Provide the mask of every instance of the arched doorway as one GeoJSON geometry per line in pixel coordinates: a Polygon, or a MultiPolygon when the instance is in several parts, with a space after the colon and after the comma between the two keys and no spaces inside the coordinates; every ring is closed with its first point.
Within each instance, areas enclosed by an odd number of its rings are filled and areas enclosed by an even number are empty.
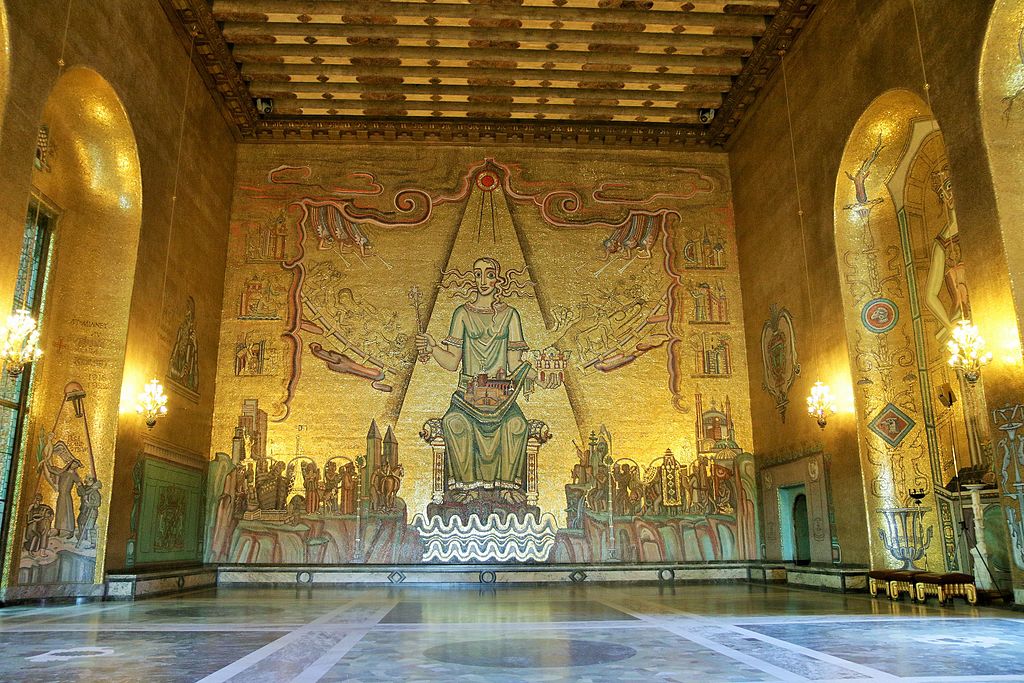
{"type": "Polygon", "coordinates": [[[124,356],[141,221],[141,173],[135,137],[123,105],[111,85],[98,73],[88,68],[71,68],[56,82],[46,102],[41,121],[56,152],[33,169],[31,206],[45,206],[51,215],[49,256],[40,317],[42,358],[33,369],[31,392],[21,445],[23,466],[9,538],[14,545],[6,575],[8,585],[32,586],[34,592],[80,595],[93,591],[90,587],[101,576],[121,395],[124,356]]]}
{"type": "Polygon", "coordinates": [[[801,493],[794,498],[792,513],[794,548],[793,561],[798,565],[806,565],[810,563],[810,534],[808,514],[807,499],[805,494],[801,493]]]}
{"type": "Polygon", "coordinates": [[[781,486],[778,489],[779,502],[778,507],[781,551],[780,556],[783,560],[800,564],[803,559],[805,564],[810,562],[810,540],[806,488],[804,484],[781,486]],[[802,519],[797,516],[802,514],[802,519]]]}

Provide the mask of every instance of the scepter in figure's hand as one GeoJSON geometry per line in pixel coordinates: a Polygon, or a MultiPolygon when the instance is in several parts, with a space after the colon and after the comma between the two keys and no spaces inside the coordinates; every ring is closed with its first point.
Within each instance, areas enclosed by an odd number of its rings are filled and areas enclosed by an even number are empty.
{"type": "MultiPolygon", "coordinates": [[[[425,333],[426,329],[423,323],[421,305],[421,293],[419,287],[414,285],[409,290],[408,295],[411,304],[415,311],[416,319],[416,325],[417,333],[425,333]]],[[[419,353],[418,358],[419,362],[427,362],[430,358],[430,353],[429,351],[419,353]]]]}

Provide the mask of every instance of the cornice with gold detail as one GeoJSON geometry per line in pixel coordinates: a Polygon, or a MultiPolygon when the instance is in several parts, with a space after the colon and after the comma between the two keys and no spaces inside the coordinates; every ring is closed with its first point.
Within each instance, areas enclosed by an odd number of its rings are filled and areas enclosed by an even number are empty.
{"type": "Polygon", "coordinates": [[[753,103],[761,90],[779,65],[781,56],[789,51],[801,30],[807,22],[820,0],[784,0],[779,11],[767,28],[728,94],[714,121],[707,128],[708,141],[715,145],[725,145],[729,138],[753,103]]]}

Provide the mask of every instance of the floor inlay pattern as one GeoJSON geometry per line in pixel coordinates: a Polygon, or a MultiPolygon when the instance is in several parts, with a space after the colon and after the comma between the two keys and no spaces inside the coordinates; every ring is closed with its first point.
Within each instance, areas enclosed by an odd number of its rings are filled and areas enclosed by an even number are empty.
{"type": "Polygon", "coordinates": [[[220,589],[134,603],[94,603],[80,606],[3,608],[0,613],[0,681],[192,682],[459,681],[498,683],[577,681],[581,683],[765,681],[966,681],[1024,681],[1024,620],[1012,611],[968,607],[959,602],[951,608],[766,586],[608,586],[575,584],[563,587],[488,586],[479,589],[406,587],[220,589]]]}

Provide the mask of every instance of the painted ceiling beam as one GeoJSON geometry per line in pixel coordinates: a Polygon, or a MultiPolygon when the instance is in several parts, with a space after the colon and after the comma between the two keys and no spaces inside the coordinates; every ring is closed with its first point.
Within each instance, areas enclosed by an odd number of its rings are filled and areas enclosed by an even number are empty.
{"type": "MultiPolygon", "coordinates": [[[[365,17],[377,17],[393,19],[398,23],[450,20],[508,20],[570,24],[589,23],[593,24],[614,23],[642,26],[645,31],[665,30],[679,32],[695,30],[701,33],[760,36],[766,28],[765,14],[742,14],[718,12],[680,11],[681,4],[675,4],[672,11],[635,10],[616,8],[563,8],[552,6],[522,6],[437,3],[428,5],[411,2],[370,2],[362,0],[217,0],[213,4],[213,15],[221,22],[242,21],[278,23],[300,21],[304,23],[357,23],[365,17]]],[[[777,10],[777,5],[764,9],[777,10]]]]}
{"type": "Polygon", "coordinates": [[[742,70],[742,61],[737,57],[699,56],[674,54],[616,54],[612,53],[530,50],[522,49],[499,54],[492,49],[413,46],[400,46],[387,49],[362,45],[346,45],[267,44],[261,45],[237,45],[231,54],[237,63],[285,63],[294,59],[316,64],[325,62],[330,59],[347,61],[351,59],[378,60],[374,66],[399,65],[407,60],[417,60],[425,64],[432,60],[442,61],[446,60],[490,62],[513,61],[522,64],[551,64],[552,69],[564,64],[577,64],[595,72],[605,68],[610,71],[624,71],[635,65],[646,65],[670,70],[708,75],[732,75],[742,70]]]}
{"type": "Polygon", "coordinates": [[[672,88],[705,92],[727,92],[732,86],[732,79],[726,76],[647,72],[642,71],[602,72],[561,69],[519,68],[505,69],[477,68],[464,66],[442,67],[418,66],[376,67],[372,68],[333,64],[279,64],[247,63],[242,66],[243,78],[250,83],[315,82],[352,82],[359,78],[400,79],[406,82],[436,78],[442,81],[476,79],[514,82],[529,81],[576,82],[581,89],[593,84],[605,84],[596,86],[613,90],[645,88],[655,85],[661,88],[672,88]]]}
{"type": "Polygon", "coordinates": [[[408,84],[392,88],[384,88],[353,83],[322,84],[318,83],[291,83],[284,87],[279,83],[265,83],[253,82],[249,90],[255,97],[271,97],[277,99],[334,99],[347,94],[384,95],[412,95],[450,97],[487,96],[548,99],[565,98],[642,101],[667,102],[693,108],[707,107],[714,108],[721,106],[721,95],[701,92],[696,93],[662,90],[630,90],[632,91],[510,86],[512,87],[456,85],[451,86],[408,84]]]}
{"type": "Polygon", "coordinates": [[[629,33],[622,31],[555,31],[551,30],[426,26],[335,25],[237,23],[228,21],[222,29],[225,40],[235,44],[279,44],[293,41],[322,43],[349,44],[349,40],[386,41],[378,44],[378,48],[392,47],[400,40],[415,41],[433,40],[442,43],[467,43],[478,42],[492,50],[499,50],[503,53],[517,48],[520,42],[557,45],[561,43],[591,45],[591,51],[605,50],[627,52],[629,47],[654,46],[661,48],[672,48],[678,52],[693,55],[721,55],[750,56],[755,43],[752,37],[629,33]]]}
{"type": "MultiPolygon", "coordinates": [[[[417,112],[425,112],[430,116],[435,110],[445,116],[456,112],[463,117],[479,116],[483,117],[506,118],[513,113],[534,118],[538,114],[552,120],[602,121],[612,120],[617,117],[644,118],[656,115],[670,117],[673,123],[698,124],[698,114],[691,110],[679,110],[669,107],[614,107],[559,104],[468,102],[440,102],[409,100],[397,102],[370,102],[358,99],[350,100],[333,100],[329,103],[319,102],[312,109],[323,111],[325,107],[354,112],[361,112],[366,116],[405,116],[417,112]]],[[[298,99],[275,108],[276,113],[286,116],[309,114],[298,99]]]]}
{"type": "Polygon", "coordinates": [[[561,17],[571,13],[595,12],[623,14],[648,15],[674,14],[684,15],[705,13],[735,16],[753,15],[772,16],[780,11],[780,0],[691,0],[687,3],[676,0],[653,0],[645,4],[650,7],[622,6],[608,6],[604,0],[537,0],[524,0],[517,6],[502,1],[456,0],[213,0],[213,12],[246,11],[269,14],[292,13],[312,15],[318,13],[337,14],[337,7],[347,7],[346,13],[354,13],[356,8],[366,8],[358,13],[395,14],[410,11],[425,15],[433,13],[439,6],[442,11],[464,12],[471,11],[535,13],[557,13],[561,17]]]}
{"type": "MultiPolygon", "coordinates": [[[[511,124],[518,124],[532,129],[539,124],[548,124],[556,130],[567,131],[571,129],[576,134],[583,133],[585,129],[600,129],[602,138],[610,133],[617,137],[624,134],[632,138],[636,126],[642,126],[644,130],[657,131],[661,134],[685,135],[692,138],[704,126],[679,122],[679,117],[652,114],[648,116],[619,116],[591,118],[581,117],[567,119],[523,112],[501,112],[497,113],[452,110],[444,112],[411,111],[398,115],[382,112],[373,111],[371,116],[358,109],[345,110],[333,109],[305,109],[290,111],[289,117],[298,117],[308,122],[308,127],[315,130],[319,125],[331,132],[346,124],[358,126],[358,122],[363,122],[363,129],[375,128],[382,122],[398,125],[405,122],[422,129],[426,123],[447,122],[441,130],[468,125],[481,124],[489,128],[497,126],[502,129],[511,124]],[[660,126],[656,130],[649,126],[660,126]]],[[[264,124],[264,129],[274,127],[279,121],[269,121],[264,124]]],[[[279,123],[286,123],[290,118],[281,118],[279,123]]]]}
{"type": "MultiPolygon", "coordinates": [[[[570,145],[600,144],[612,147],[675,148],[725,144],[821,0],[158,0],[200,71],[207,86],[238,139],[259,141],[436,140],[468,144],[509,142],[570,145]],[[649,113],[625,118],[620,109],[581,120],[580,106],[534,114],[510,112],[500,96],[488,96],[505,105],[479,118],[463,109],[412,111],[405,122],[395,106],[366,109],[365,102],[350,102],[344,111],[329,100],[303,99],[307,114],[297,109],[265,115],[257,111],[249,87],[265,67],[274,68],[263,80],[276,83],[357,82],[361,86],[426,85],[552,87],[570,91],[609,90],[614,98],[572,98],[578,100],[614,99],[632,104],[647,79],[647,88],[721,93],[719,86],[675,81],[686,76],[730,78],[732,83],[713,122],[704,126],[693,120],[694,111],[674,117],[676,107],[647,107],[669,111],[669,115],[649,113]],[[214,14],[215,3],[221,12],[255,8],[255,12],[231,18],[274,28],[261,8],[293,11],[301,5],[302,13],[273,15],[287,25],[338,29],[339,35],[321,39],[304,30],[277,38],[271,29],[253,45],[229,43],[223,34],[224,24],[214,14]],[[390,34],[351,36],[359,28],[425,31],[420,22],[436,31],[451,30],[452,43],[433,37],[410,39],[390,34]],[[737,38],[738,27],[745,27],[743,49],[722,48],[722,39],[737,38]],[[349,14],[328,14],[335,23],[323,25],[311,12],[336,11],[343,6],[349,14]],[[682,12],[690,16],[671,26],[656,19],[682,12]],[[495,40],[495,30],[516,33],[510,40],[495,40]],[[722,24],[696,14],[721,15],[722,24]],[[501,71],[515,71],[515,77],[494,78],[501,71]],[[332,68],[352,70],[329,75],[320,72],[332,68]],[[649,32],[659,27],[669,28],[671,33],[649,32]],[[467,31],[485,31],[467,40],[467,31]],[[380,70],[401,69],[401,76],[380,70]]],[[[547,98],[547,107],[564,106],[569,98],[547,98]]]]}
{"type": "MultiPolygon", "coordinates": [[[[660,12],[680,9],[683,5],[692,6],[688,11],[699,12],[712,12],[746,14],[774,14],[779,11],[782,0],[690,0],[684,3],[677,0],[650,0],[644,4],[649,5],[648,11],[660,12]]],[[[558,0],[557,6],[567,9],[606,9],[607,0],[558,0]]],[[[556,4],[556,0],[523,0],[522,4],[527,7],[547,7],[556,4]]],[[[492,4],[490,0],[481,3],[477,0],[443,0],[443,2],[452,4],[492,4]]],[[[433,4],[435,0],[410,0],[418,3],[433,4]]],[[[496,0],[495,4],[501,4],[502,0],[496,0]]]]}

